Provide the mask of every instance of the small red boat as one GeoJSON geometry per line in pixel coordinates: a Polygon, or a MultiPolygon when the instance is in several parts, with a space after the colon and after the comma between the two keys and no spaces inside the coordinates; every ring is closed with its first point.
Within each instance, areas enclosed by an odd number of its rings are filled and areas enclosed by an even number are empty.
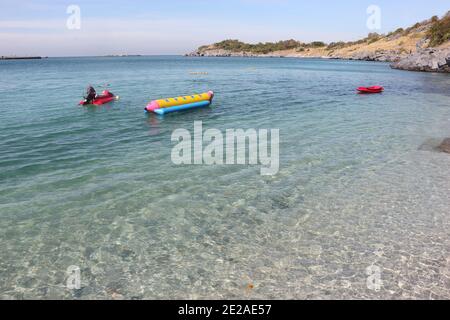
{"type": "Polygon", "coordinates": [[[91,103],[87,103],[85,99],[78,104],[83,106],[88,105],[102,105],[113,101],[117,99],[117,97],[112,93],[107,90],[104,90],[101,95],[97,96],[91,103]]]}
{"type": "Polygon", "coordinates": [[[384,90],[384,88],[380,86],[373,86],[371,87],[360,87],[357,89],[359,93],[363,93],[364,94],[368,93],[369,94],[378,93],[382,93],[384,90]]]}

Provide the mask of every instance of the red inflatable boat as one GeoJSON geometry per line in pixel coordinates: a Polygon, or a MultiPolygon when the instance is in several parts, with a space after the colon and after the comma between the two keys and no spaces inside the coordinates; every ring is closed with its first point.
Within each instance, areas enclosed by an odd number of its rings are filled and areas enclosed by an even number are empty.
{"type": "Polygon", "coordinates": [[[378,93],[382,93],[384,90],[384,88],[380,86],[373,86],[371,87],[360,87],[357,89],[359,93],[363,93],[364,94],[368,93],[369,94],[378,93]]]}
{"type": "Polygon", "coordinates": [[[101,95],[97,96],[92,102],[93,103],[87,103],[86,100],[81,101],[79,104],[80,105],[102,105],[113,101],[117,99],[117,97],[112,93],[107,90],[104,90],[101,95]]]}

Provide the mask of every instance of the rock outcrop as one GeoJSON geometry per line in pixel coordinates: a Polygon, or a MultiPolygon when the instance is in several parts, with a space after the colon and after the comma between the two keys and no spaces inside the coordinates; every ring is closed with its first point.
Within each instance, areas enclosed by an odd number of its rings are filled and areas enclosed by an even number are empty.
{"type": "Polygon", "coordinates": [[[256,55],[251,53],[242,51],[240,52],[236,52],[228,50],[220,49],[213,49],[215,50],[210,50],[199,52],[194,52],[190,54],[187,55],[189,56],[210,57],[255,57],[256,55]]]}
{"type": "Polygon", "coordinates": [[[423,49],[402,59],[399,61],[391,64],[391,68],[412,71],[437,72],[450,72],[450,48],[442,49],[434,49],[423,49]]]}
{"type": "Polygon", "coordinates": [[[336,59],[343,60],[360,60],[367,61],[390,62],[396,62],[407,56],[396,51],[390,50],[383,50],[375,52],[357,52],[351,55],[327,54],[329,55],[307,55],[300,53],[293,52],[283,53],[277,53],[277,52],[265,54],[258,54],[242,51],[238,52],[229,50],[219,49],[206,49],[208,50],[196,51],[185,55],[191,57],[267,57],[306,58],[336,59]]]}
{"type": "Polygon", "coordinates": [[[249,52],[242,51],[238,52],[229,50],[219,49],[209,49],[200,51],[196,51],[186,55],[192,57],[279,57],[302,58],[320,58],[350,60],[375,61],[380,62],[392,62],[391,68],[412,71],[437,72],[450,72],[450,48],[440,49],[428,48],[426,49],[420,49],[418,52],[410,54],[393,50],[364,51],[356,52],[350,55],[343,55],[331,53],[327,55],[306,55],[302,53],[292,52],[279,54],[277,52],[265,54],[256,54],[249,52]]]}
{"type": "Polygon", "coordinates": [[[185,55],[191,57],[283,57],[285,56],[273,54],[255,54],[250,52],[242,51],[235,51],[220,49],[207,49],[209,50],[195,51],[191,53],[185,55]]]}
{"type": "Polygon", "coordinates": [[[440,145],[438,148],[439,150],[443,152],[450,153],[450,138],[446,138],[440,145]]]}
{"type": "Polygon", "coordinates": [[[382,50],[373,52],[368,51],[362,52],[358,52],[350,56],[336,56],[337,59],[360,60],[366,61],[387,62],[396,62],[401,60],[405,55],[397,51],[393,50],[382,50]]]}

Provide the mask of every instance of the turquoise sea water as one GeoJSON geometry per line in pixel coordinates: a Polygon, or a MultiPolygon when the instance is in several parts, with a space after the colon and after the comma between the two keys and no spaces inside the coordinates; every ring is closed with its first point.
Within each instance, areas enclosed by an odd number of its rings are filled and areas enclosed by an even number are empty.
{"type": "Polygon", "coordinates": [[[68,299],[251,298],[298,299],[333,298],[450,298],[450,156],[431,149],[450,134],[450,76],[397,71],[382,63],[288,59],[197,58],[172,57],[131,57],[127,58],[66,58],[35,61],[0,61],[0,299],[63,298],[68,299]],[[258,166],[174,166],[171,161],[171,133],[178,128],[193,129],[194,120],[203,121],[204,129],[280,128],[280,173],[273,177],[261,177],[258,166]],[[144,114],[144,107],[151,99],[203,92],[214,89],[216,97],[212,108],[160,117],[144,114]],[[99,86],[104,84],[121,97],[119,102],[99,107],[84,108],[76,106],[87,83],[99,86]],[[81,270],[81,290],[66,289],[68,266],[78,266],[81,270]],[[382,84],[387,90],[381,95],[355,95],[356,86],[382,84]],[[379,290],[372,289],[367,267],[380,267],[379,290]],[[203,75],[195,75],[190,72],[209,72],[203,75]]]}

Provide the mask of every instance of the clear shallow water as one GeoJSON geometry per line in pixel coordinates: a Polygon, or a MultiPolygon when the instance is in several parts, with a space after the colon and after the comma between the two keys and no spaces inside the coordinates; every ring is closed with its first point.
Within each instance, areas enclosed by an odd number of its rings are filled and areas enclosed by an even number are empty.
{"type": "Polygon", "coordinates": [[[450,134],[450,76],[390,70],[387,64],[359,62],[283,59],[211,59],[172,57],[143,57],[139,58],[87,58],[0,62],[0,243],[0,298],[34,298],[101,299],[208,298],[450,298],[450,156],[430,151],[430,146],[450,134]],[[172,131],[180,127],[192,130],[194,120],[202,120],[205,128],[280,128],[281,168],[276,177],[260,177],[259,167],[237,166],[174,166],[170,160],[172,131]],[[161,118],[144,114],[143,108],[151,99],[210,90],[216,91],[215,107],[161,118]],[[95,85],[110,84],[111,90],[121,96],[120,102],[98,108],[82,108],[75,106],[88,82],[95,85]],[[383,285],[380,291],[368,290],[366,268],[372,265],[381,267],[383,285]],[[66,289],[66,269],[72,265],[81,267],[82,290],[66,289]],[[355,86],[381,84],[387,88],[385,94],[368,96],[355,95],[355,86]],[[208,72],[208,75],[192,75],[191,72],[208,72]]]}

